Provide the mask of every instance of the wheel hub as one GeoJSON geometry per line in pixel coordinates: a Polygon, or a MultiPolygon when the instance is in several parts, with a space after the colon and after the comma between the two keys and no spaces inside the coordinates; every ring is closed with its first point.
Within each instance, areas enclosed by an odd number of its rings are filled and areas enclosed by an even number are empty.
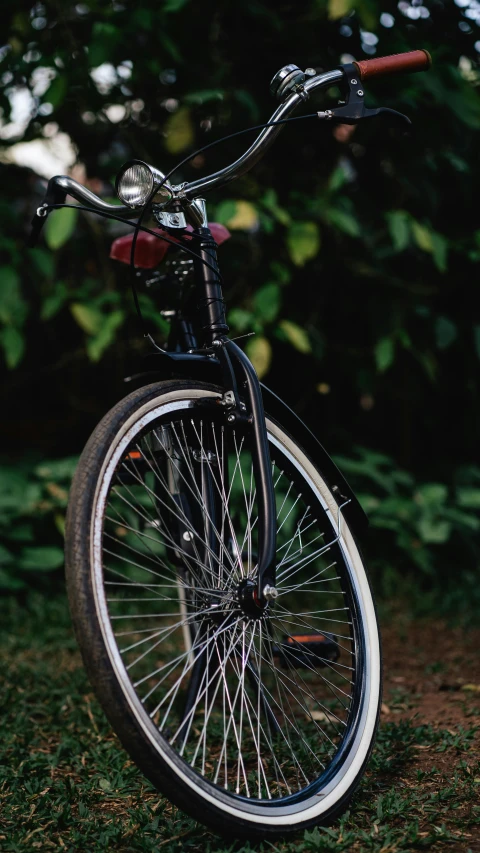
{"type": "Polygon", "coordinates": [[[250,619],[259,619],[265,617],[268,601],[259,599],[258,594],[257,583],[250,579],[244,579],[239,585],[237,591],[238,600],[240,608],[244,615],[250,619]]]}

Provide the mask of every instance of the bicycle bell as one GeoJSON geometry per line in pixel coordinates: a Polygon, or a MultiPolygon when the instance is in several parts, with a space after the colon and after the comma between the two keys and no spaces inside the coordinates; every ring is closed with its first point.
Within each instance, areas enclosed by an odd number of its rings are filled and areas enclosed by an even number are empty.
{"type": "Polygon", "coordinates": [[[307,76],[315,76],[315,69],[308,68],[304,73],[296,64],[290,64],[281,68],[274,76],[270,84],[270,93],[278,100],[283,100],[286,95],[294,91],[304,83],[307,76]]]}

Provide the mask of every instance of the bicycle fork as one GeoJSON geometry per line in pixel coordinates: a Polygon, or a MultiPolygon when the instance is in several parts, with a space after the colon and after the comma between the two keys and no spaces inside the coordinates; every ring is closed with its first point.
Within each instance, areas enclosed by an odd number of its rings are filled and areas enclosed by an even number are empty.
{"type": "Polygon", "coordinates": [[[196,279],[198,307],[206,348],[216,355],[221,366],[225,391],[223,401],[227,421],[232,425],[236,423],[251,431],[251,447],[253,470],[256,485],[258,514],[258,581],[247,583],[240,594],[245,598],[244,603],[259,607],[265,607],[268,601],[277,597],[275,568],[276,556],[276,511],[272,469],[261,389],[254,367],[244,352],[226,336],[229,330],[226,319],[217,259],[216,245],[207,226],[201,227],[192,232],[192,243],[199,258],[194,260],[196,279]],[[240,399],[237,382],[237,377],[245,390],[246,405],[240,399]]]}

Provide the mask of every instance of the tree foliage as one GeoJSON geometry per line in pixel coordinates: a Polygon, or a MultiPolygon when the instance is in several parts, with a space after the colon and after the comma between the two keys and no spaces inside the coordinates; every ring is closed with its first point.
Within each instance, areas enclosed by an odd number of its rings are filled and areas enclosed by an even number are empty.
{"type": "MultiPolygon", "coordinates": [[[[133,313],[126,272],[108,260],[108,244],[123,228],[68,210],[52,216],[39,249],[24,251],[23,237],[44,185],[33,172],[8,164],[15,143],[52,140],[58,132],[69,135],[89,186],[109,197],[120,164],[136,156],[166,171],[190,151],[234,131],[268,119],[274,107],[267,86],[274,72],[288,62],[327,70],[352,57],[360,59],[422,47],[431,50],[435,66],[430,73],[375,81],[367,89],[368,104],[390,106],[410,115],[414,129],[408,137],[378,120],[350,130],[298,122],[286,128],[266,157],[247,176],[208,197],[210,215],[230,227],[234,238],[219,251],[232,333],[256,332],[247,349],[262,375],[305,416],[330,448],[351,458],[352,443],[374,447],[426,482],[445,484],[452,501],[456,472],[471,463],[477,449],[480,414],[479,396],[480,318],[476,294],[480,239],[476,200],[480,187],[478,154],[480,17],[475,3],[432,0],[393,3],[376,0],[308,0],[304,2],[249,0],[237,5],[223,0],[168,0],[17,3],[6,0],[1,8],[10,33],[0,57],[4,199],[1,204],[0,343],[4,353],[5,393],[11,401],[3,428],[6,441],[20,454],[26,442],[49,454],[75,452],[106,407],[123,393],[121,376],[133,372],[143,347],[133,313]],[[31,112],[18,134],[11,135],[19,93],[31,112]]],[[[247,136],[201,154],[174,175],[178,183],[218,169],[244,152],[247,136]]],[[[161,293],[142,292],[142,306],[159,340],[165,335],[165,321],[157,314],[161,293]]],[[[438,516],[436,540],[456,521],[438,516]]]]}

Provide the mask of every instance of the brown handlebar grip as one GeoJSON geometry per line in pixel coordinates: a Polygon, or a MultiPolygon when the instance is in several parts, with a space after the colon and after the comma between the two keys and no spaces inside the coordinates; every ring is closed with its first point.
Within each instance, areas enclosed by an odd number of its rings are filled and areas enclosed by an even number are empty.
{"type": "Polygon", "coordinates": [[[371,78],[402,73],[406,73],[426,71],[431,67],[432,61],[431,57],[428,51],[424,50],[417,50],[408,52],[369,60],[363,60],[353,63],[356,67],[361,80],[364,81],[371,78]]]}

